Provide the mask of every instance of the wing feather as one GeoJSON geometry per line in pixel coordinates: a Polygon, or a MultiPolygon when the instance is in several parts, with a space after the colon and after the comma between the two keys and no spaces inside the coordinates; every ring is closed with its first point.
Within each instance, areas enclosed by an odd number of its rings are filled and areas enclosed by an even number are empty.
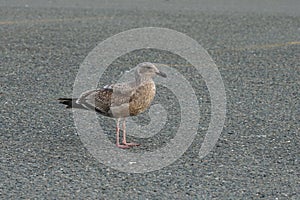
{"type": "Polygon", "coordinates": [[[90,90],[85,92],[78,98],[77,103],[80,104],[89,109],[94,109],[101,114],[106,116],[115,117],[124,117],[129,115],[129,104],[131,97],[135,92],[136,90],[133,83],[116,83],[118,84],[107,85],[101,89],[90,90]]]}

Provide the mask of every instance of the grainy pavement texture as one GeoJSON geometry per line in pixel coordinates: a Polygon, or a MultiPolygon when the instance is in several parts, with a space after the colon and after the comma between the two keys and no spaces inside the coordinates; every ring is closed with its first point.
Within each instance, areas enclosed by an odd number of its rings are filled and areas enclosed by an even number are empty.
{"type": "MultiPolygon", "coordinates": [[[[298,0],[278,1],[269,0],[253,1],[224,0],[220,1],[181,1],[177,0],[153,1],[71,1],[4,0],[0,2],[0,112],[0,199],[7,199],[268,199],[300,199],[300,145],[299,124],[300,108],[299,103],[300,79],[300,5],[298,0]],[[197,134],[192,143],[182,155],[172,163],[158,170],[142,173],[125,172],[112,168],[96,159],[83,143],[74,123],[72,110],[67,110],[57,102],[56,98],[72,96],[73,86],[76,76],[81,64],[89,53],[100,43],[111,36],[130,29],[144,27],[163,27],[183,33],[197,41],[209,54],[218,67],[226,91],[226,119],[221,135],[211,151],[203,158],[199,158],[199,150],[202,144],[210,122],[211,106],[210,94],[203,79],[193,66],[178,55],[157,49],[140,49],[119,57],[109,66],[99,81],[99,86],[117,81],[123,72],[144,61],[163,63],[179,71],[189,82],[197,97],[200,116],[197,134]]],[[[180,107],[175,95],[165,87],[158,86],[154,104],[158,102],[168,111],[167,121],[160,133],[148,138],[141,138],[128,135],[128,139],[141,143],[141,146],[122,151],[136,153],[153,151],[165,146],[175,137],[180,121],[180,107]]],[[[113,147],[115,140],[115,120],[98,116],[99,122],[113,147]]],[[[131,120],[144,125],[150,124],[149,111],[131,120]]]]}

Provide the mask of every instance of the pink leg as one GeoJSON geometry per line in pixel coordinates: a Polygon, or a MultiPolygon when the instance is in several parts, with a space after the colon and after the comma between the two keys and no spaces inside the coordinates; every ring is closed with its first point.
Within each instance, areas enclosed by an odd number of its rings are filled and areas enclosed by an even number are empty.
{"type": "Polygon", "coordinates": [[[122,143],[125,145],[130,146],[138,146],[141,144],[133,143],[127,143],[126,138],[126,122],[124,117],[124,120],[122,124],[123,134],[123,139],[122,143]]]}
{"type": "Polygon", "coordinates": [[[119,123],[120,119],[117,119],[116,135],[116,146],[123,149],[129,148],[129,146],[125,144],[123,145],[122,146],[119,142],[119,132],[120,128],[119,127],[119,123]]]}

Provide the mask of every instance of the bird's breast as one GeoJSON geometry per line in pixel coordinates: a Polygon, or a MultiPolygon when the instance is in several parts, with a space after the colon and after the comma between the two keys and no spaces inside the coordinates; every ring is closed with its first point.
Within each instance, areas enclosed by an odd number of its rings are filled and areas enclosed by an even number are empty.
{"type": "Polygon", "coordinates": [[[154,98],[155,94],[156,91],[154,82],[148,82],[150,83],[143,84],[137,88],[135,93],[132,95],[131,100],[129,104],[129,111],[131,116],[134,116],[139,114],[143,112],[149,108],[154,98]]]}

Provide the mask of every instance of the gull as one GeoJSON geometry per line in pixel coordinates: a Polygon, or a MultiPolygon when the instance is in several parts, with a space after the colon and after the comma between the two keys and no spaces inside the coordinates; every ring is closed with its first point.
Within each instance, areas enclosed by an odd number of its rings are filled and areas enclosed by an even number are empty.
{"type": "Polygon", "coordinates": [[[116,119],[116,146],[120,148],[125,149],[134,146],[139,146],[139,144],[127,142],[126,137],[126,117],[135,116],[147,110],[154,98],[156,92],[156,88],[152,77],[158,75],[165,78],[168,76],[164,72],[160,71],[153,63],[148,62],[144,62],[137,65],[135,69],[135,80],[131,82],[115,83],[116,84],[107,85],[102,88],[85,91],[77,98],[59,98],[59,103],[67,105],[66,108],[75,108],[92,110],[104,116],[114,118],[116,119]],[[120,145],[120,126],[119,128],[120,120],[123,120],[122,126],[123,134],[122,142],[120,145]]]}

